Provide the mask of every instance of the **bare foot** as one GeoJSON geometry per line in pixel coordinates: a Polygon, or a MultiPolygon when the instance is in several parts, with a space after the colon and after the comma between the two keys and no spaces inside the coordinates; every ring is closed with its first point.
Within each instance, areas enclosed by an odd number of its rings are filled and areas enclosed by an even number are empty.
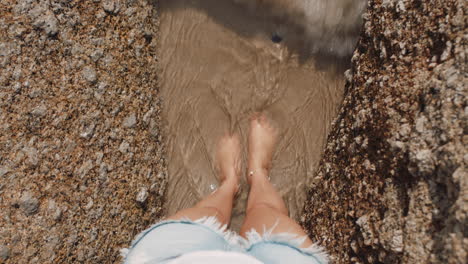
{"type": "Polygon", "coordinates": [[[216,152],[218,171],[219,175],[219,179],[222,184],[226,184],[234,186],[236,191],[238,190],[239,179],[240,175],[241,161],[241,153],[240,140],[238,135],[231,135],[227,134],[222,137],[218,143],[217,148],[217,154],[216,152]]]}
{"type": "Polygon", "coordinates": [[[251,179],[250,174],[255,175],[262,175],[262,177],[268,177],[268,173],[270,168],[273,155],[277,140],[278,132],[272,125],[264,114],[257,114],[252,117],[250,125],[249,140],[249,150],[248,173],[247,180],[250,184],[251,179]]]}

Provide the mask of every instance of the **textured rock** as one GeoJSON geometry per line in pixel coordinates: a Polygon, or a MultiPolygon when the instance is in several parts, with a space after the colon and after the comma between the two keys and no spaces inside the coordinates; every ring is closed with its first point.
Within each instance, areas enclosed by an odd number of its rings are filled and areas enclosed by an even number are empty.
{"type": "Polygon", "coordinates": [[[20,199],[20,206],[26,215],[32,215],[38,212],[39,202],[37,198],[33,197],[31,193],[29,191],[24,193],[23,194],[20,199]]]}
{"type": "Polygon", "coordinates": [[[9,248],[3,245],[1,245],[0,248],[0,259],[4,261],[5,261],[9,258],[10,254],[10,252],[9,248]]]}
{"type": "Polygon", "coordinates": [[[154,139],[154,130],[160,131],[160,114],[156,47],[158,32],[158,21],[154,7],[145,0],[126,1],[89,1],[0,0],[0,244],[0,263],[116,263],[120,261],[119,249],[127,247],[135,235],[161,217],[166,178],[156,178],[160,174],[165,175],[164,146],[154,139]],[[158,186],[160,191],[147,196],[143,207],[134,200],[141,186],[158,186]],[[151,110],[152,114],[145,119],[155,127],[132,124],[151,110]],[[133,115],[129,130],[122,125],[124,119],[133,115]],[[118,150],[122,142],[128,142],[125,155],[118,150]],[[155,36],[150,43],[144,38],[147,32],[155,36]],[[127,42],[131,31],[133,36],[132,45],[127,42]]]}
{"type": "Polygon", "coordinates": [[[135,113],[131,113],[130,115],[125,118],[123,122],[123,126],[128,128],[132,128],[136,125],[137,121],[135,113]]]}
{"type": "Polygon", "coordinates": [[[147,188],[142,188],[138,193],[136,197],[136,201],[141,204],[144,204],[147,200],[149,193],[148,195],[148,191],[147,188]]]}
{"type": "Polygon", "coordinates": [[[103,0],[102,2],[102,6],[105,11],[110,13],[113,14],[117,14],[120,10],[120,2],[116,0],[103,0]]]}
{"type": "Polygon", "coordinates": [[[97,80],[97,74],[96,70],[93,67],[87,66],[83,68],[82,74],[84,79],[91,83],[95,83],[97,80]]]}
{"type": "Polygon", "coordinates": [[[422,1],[400,0],[371,0],[365,16],[362,35],[352,59],[352,67],[347,73],[346,93],[341,111],[333,125],[321,163],[309,192],[302,223],[314,239],[321,242],[327,247],[336,263],[466,263],[468,244],[466,229],[468,202],[468,176],[466,168],[467,120],[467,79],[466,53],[468,30],[466,23],[466,1],[450,0],[426,0],[422,1]]]}

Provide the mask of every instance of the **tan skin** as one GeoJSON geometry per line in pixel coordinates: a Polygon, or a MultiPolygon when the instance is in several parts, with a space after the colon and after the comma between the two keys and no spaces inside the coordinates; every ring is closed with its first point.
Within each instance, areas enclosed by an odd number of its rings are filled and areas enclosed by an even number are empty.
{"type": "MultiPolygon", "coordinates": [[[[247,181],[250,185],[250,189],[246,212],[246,217],[239,234],[245,237],[245,233],[253,229],[262,234],[264,228],[269,229],[274,227],[273,233],[280,233],[287,232],[301,236],[307,236],[303,229],[292,219],[288,217],[288,211],[282,198],[270,181],[268,175],[278,136],[277,130],[273,127],[264,114],[255,114],[250,120],[248,171],[254,171],[253,176],[247,175],[247,181]]],[[[193,207],[179,211],[167,219],[175,219],[188,218],[194,220],[209,216],[215,216],[223,224],[229,225],[234,200],[238,187],[240,176],[241,149],[239,137],[235,135],[226,135],[219,142],[217,148],[217,158],[221,185],[217,191],[207,196],[193,207]]],[[[307,247],[313,244],[308,237],[300,247],[307,247]]]]}

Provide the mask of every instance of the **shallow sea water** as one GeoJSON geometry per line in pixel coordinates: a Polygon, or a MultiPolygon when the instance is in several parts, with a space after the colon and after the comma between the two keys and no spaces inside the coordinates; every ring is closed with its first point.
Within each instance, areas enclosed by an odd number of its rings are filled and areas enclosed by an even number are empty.
{"type": "Polygon", "coordinates": [[[197,0],[161,0],[161,24],[160,61],[162,68],[161,88],[164,100],[163,107],[167,128],[169,187],[166,206],[168,215],[193,205],[217,187],[215,152],[216,143],[225,132],[237,133],[242,137],[243,159],[242,190],[235,204],[231,228],[237,231],[242,223],[249,186],[245,182],[247,141],[249,118],[254,112],[264,111],[280,132],[280,138],[274,157],[270,180],[278,189],[285,200],[291,216],[295,218],[300,214],[305,198],[305,185],[313,179],[313,173],[318,164],[330,125],[341,102],[344,88],[343,64],[340,60],[315,56],[302,51],[307,49],[301,32],[278,22],[250,13],[229,1],[197,0]]]}

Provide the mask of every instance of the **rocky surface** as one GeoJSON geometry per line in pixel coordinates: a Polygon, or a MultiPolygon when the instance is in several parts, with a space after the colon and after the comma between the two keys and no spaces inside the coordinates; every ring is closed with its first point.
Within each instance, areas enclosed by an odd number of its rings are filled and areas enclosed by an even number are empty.
{"type": "Polygon", "coordinates": [[[468,204],[468,185],[466,144],[468,143],[467,109],[467,36],[466,1],[458,0],[370,0],[360,41],[352,59],[352,67],[347,73],[348,85],[341,112],[334,123],[315,182],[310,188],[302,222],[313,238],[327,247],[336,263],[466,263],[468,244],[467,222],[468,204]]]}
{"type": "Polygon", "coordinates": [[[158,22],[155,8],[145,0],[112,1],[32,0],[0,0],[0,263],[114,263],[120,260],[118,249],[128,246],[134,235],[161,217],[166,176],[162,139],[160,133],[160,103],[158,85],[156,44],[157,45],[158,22]]]}

